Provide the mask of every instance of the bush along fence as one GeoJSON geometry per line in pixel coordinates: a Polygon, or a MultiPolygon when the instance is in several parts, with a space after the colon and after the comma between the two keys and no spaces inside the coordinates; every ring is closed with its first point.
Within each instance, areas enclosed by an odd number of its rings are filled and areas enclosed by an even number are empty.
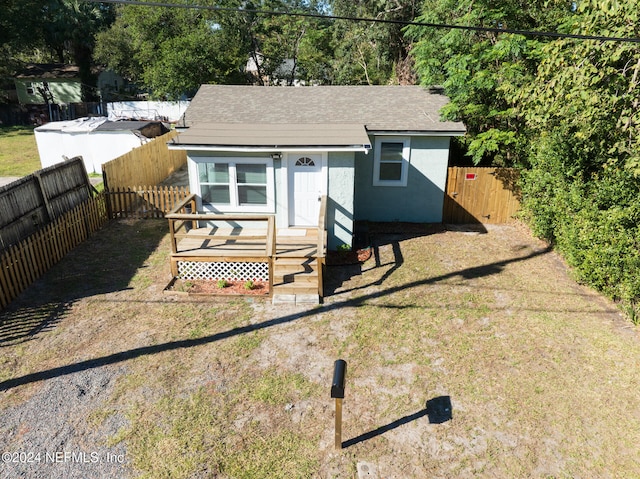
{"type": "Polygon", "coordinates": [[[103,227],[109,220],[107,213],[106,198],[103,193],[84,202],[56,219],[25,239],[16,244],[11,246],[0,254],[0,307],[4,308],[22,292],[65,256],[68,252],[87,239],[90,235],[103,227]]]}

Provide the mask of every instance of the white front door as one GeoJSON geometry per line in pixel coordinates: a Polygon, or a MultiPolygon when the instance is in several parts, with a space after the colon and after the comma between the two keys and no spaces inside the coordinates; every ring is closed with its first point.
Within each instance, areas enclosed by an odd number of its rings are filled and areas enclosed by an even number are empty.
{"type": "Polygon", "coordinates": [[[326,193],[325,172],[323,168],[323,154],[301,153],[299,154],[289,154],[289,225],[294,226],[314,226],[318,224],[318,219],[321,196],[326,193]]]}

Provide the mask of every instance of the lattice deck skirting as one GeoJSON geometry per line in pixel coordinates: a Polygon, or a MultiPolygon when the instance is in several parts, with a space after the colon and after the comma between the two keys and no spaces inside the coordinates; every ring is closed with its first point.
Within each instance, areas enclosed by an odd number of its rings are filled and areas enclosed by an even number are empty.
{"type": "Polygon", "coordinates": [[[258,280],[269,281],[269,267],[268,263],[262,262],[207,262],[185,261],[177,261],[178,277],[188,280],[212,280],[216,281],[222,279],[230,281],[254,281],[258,280]]]}

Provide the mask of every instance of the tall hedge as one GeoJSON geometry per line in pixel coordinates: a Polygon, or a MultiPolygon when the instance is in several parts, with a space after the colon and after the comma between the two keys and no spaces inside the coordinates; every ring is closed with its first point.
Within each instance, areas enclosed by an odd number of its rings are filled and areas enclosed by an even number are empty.
{"type": "Polygon", "coordinates": [[[586,170],[576,167],[576,159],[580,152],[572,152],[567,140],[559,135],[554,139],[542,140],[530,168],[522,173],[523,210],[535,234],[551,242],[574,269],[577,279],[597,289],[619,303],[635,323],[640,319],[640,180],[630,169],[608,164],[586,170]]]}

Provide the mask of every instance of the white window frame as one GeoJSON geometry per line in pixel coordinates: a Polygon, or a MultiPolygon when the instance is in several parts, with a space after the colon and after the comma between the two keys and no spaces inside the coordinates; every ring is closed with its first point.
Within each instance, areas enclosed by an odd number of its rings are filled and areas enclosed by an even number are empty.
{"type": "Polygon", "coordinates": [[[203,209],[219,212],[275,213],[273,160],[269,158],[233,157],[200,157],[195,160],[195,172],[197,180],[197,190],[203,209]],[[266,165],[266,189],[267,205],[240,205],[238,198],[238,188],[236,168],[236,164],[261,164],[266,165]],[[209,183],[200,183],[199,169],[198,165],[203,163],[212,164],[224,163],[229,165],[230,204],[221,204],[204,202],[201,195],[201,186],[209,183]]]}
{"type": "Polygon", "coordinates": [[[410,161],[410,137],[390,136],[381,136],[375,138],[374,162],[373,177],[373,186],[381,186],[406,187],[408,182],[408,173],[410,161]],[[383,143],[403,143],[401,170],[401,175],[400,180],[381,180],[380,177],[381,153],[383,143]]]}

